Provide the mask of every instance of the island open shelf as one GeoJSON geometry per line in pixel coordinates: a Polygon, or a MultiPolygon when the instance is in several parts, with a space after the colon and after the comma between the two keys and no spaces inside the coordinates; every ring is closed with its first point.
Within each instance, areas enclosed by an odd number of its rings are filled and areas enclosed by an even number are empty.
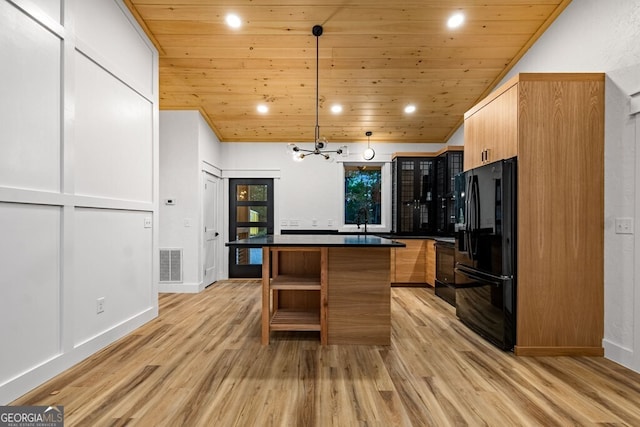
{"type": "Polygon", "coordinates": [[[326,264],[327,248],[309,247],[299,247],[287,246],[283,247],[263,246],[262,298],[262,344],[268,345],[271,331],[319,331],[322,345],[327,344],[326,323],[326,273],[322,267],[326,264]]]}
{"type": "Polygon", "coordinates": [[[227,243],[228,246],[243,246],[262,247],[262,344],[269,345],[272,331],[319,331],[321,344],[345,344],[390,345],[390,270],[391,248],[405,246],[401,243],[371,235],[275,235],[258,238],[245,239],[227,243]]]}

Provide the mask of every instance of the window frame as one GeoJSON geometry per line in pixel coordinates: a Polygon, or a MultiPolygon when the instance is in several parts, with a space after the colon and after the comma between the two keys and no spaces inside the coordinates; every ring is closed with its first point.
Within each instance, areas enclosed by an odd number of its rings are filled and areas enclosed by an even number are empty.
{"type": "Polygon", "coordinates": [[[367,224],[367,232],[385,232],[389,231],[389,224],[391,205],[391,163],[387,162],[362,162],[342,162],[342,166],[340,169],[341,176],[340,183],[341,204],[340,211],[340,220],[343,231],[350,232],[364,231],[364,226],[358,229],[356,224],[345,224],[345,189],[346,167],[369,166],[380,167],[381,171],[381,224],[367,224]]]}

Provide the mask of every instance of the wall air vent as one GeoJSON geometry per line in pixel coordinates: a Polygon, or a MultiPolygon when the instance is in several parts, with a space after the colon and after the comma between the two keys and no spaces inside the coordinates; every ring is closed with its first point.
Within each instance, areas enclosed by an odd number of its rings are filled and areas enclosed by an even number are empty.
{"type": "Polygon", "coordinates": [[[166,249],[160,249],[160,258],[159,262],[160,268],[160,283],[182,283],[182,249],[172,249],[168,248],[166,249]]]}

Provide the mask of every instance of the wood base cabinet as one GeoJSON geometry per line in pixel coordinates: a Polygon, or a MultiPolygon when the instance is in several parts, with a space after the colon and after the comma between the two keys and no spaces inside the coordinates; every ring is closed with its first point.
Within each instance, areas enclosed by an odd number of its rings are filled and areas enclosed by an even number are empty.
{"type": "Polygon", "coordinates": [[[395,284],[406,285],[422,285],[427,284],[431,286],[435,286],[435,241],[431,239],[394,239],[406,245],[404,248],[396,248],[392,250],[391,265],[391,282],[395,284]]]}
{"type": "Polygon", "coordinates": [[[518,180],[517,187],[517,330],[515,354],[536,356],[551,355],[603,355],[604,307],[604,74],[549,74],[519,74],[465,114],[465,170],[493,161],[517,155],[518,180]]]}

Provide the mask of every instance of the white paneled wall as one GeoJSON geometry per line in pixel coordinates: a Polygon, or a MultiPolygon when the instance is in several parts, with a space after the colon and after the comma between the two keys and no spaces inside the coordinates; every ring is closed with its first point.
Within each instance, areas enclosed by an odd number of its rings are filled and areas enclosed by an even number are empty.
{"type": "Polygon", "coordinates": [[[116,210],[78,208],[75,213],[75,236],[74,247],[76,258],[74,276],[74,291],[73,314],[74,318],[87,320],[83,322],[74,322],[74,346],[77,346],[108,330],[121,321],[134,317],[155,304],[156,295],[150,292],[149,283],[152,266],[152,228],[144,228],[144,219],[151,216],[146,212],[131,212],[116,210]],[[105,310],[103,315],[96,315],[96,302],[98,298],[105,298],[105,310]]]}
{"type": "Polygon", "coordinates": [[[0,203],[0,273],[0,316],[2,320],[0,331],[0,340],[2,347],[0,354],[0,381],[4,381],[60,354],[61,282],[60,270],[61,252],[61,237],[60,233],[61,207],[7,203],[0,203]]]}
{"type": "Polygon", "coordinates": [[[158,246],[158,155],[158,78],[157,53],[120,0],[89,0],[65,2],[46,0],[0,0],[0,50],[3,59],[0,68],[0,237],[0,333],[0,404],[5,404],[157,316],[158,246]],[[104,312],[98,313],[97,300],[104,297],[104,312]]]}
{"type": "Polygon", "coordinates": [[[76,67],[75,137],[74,152],[75,177],[74,184],[76,194],[126,200],[151,202],[153,186],[153,145],[151,121],[153,116],[153,103],[136,92],[82,54],[77,54],[75,59],[76,67]]]}
{"type": "Polygon", "coordinates": [[[34,20],[26,18],[22,12],[4,0],[0,4],[0,17],[2,17],[2,28],[0,32],[0,50],[1,54],[0,79],[2,91],[0,93],[0,186],[49,191],[60,191],[61,113],[61,63],[62,41],[58,36],[40,25],[34,20]]]}

